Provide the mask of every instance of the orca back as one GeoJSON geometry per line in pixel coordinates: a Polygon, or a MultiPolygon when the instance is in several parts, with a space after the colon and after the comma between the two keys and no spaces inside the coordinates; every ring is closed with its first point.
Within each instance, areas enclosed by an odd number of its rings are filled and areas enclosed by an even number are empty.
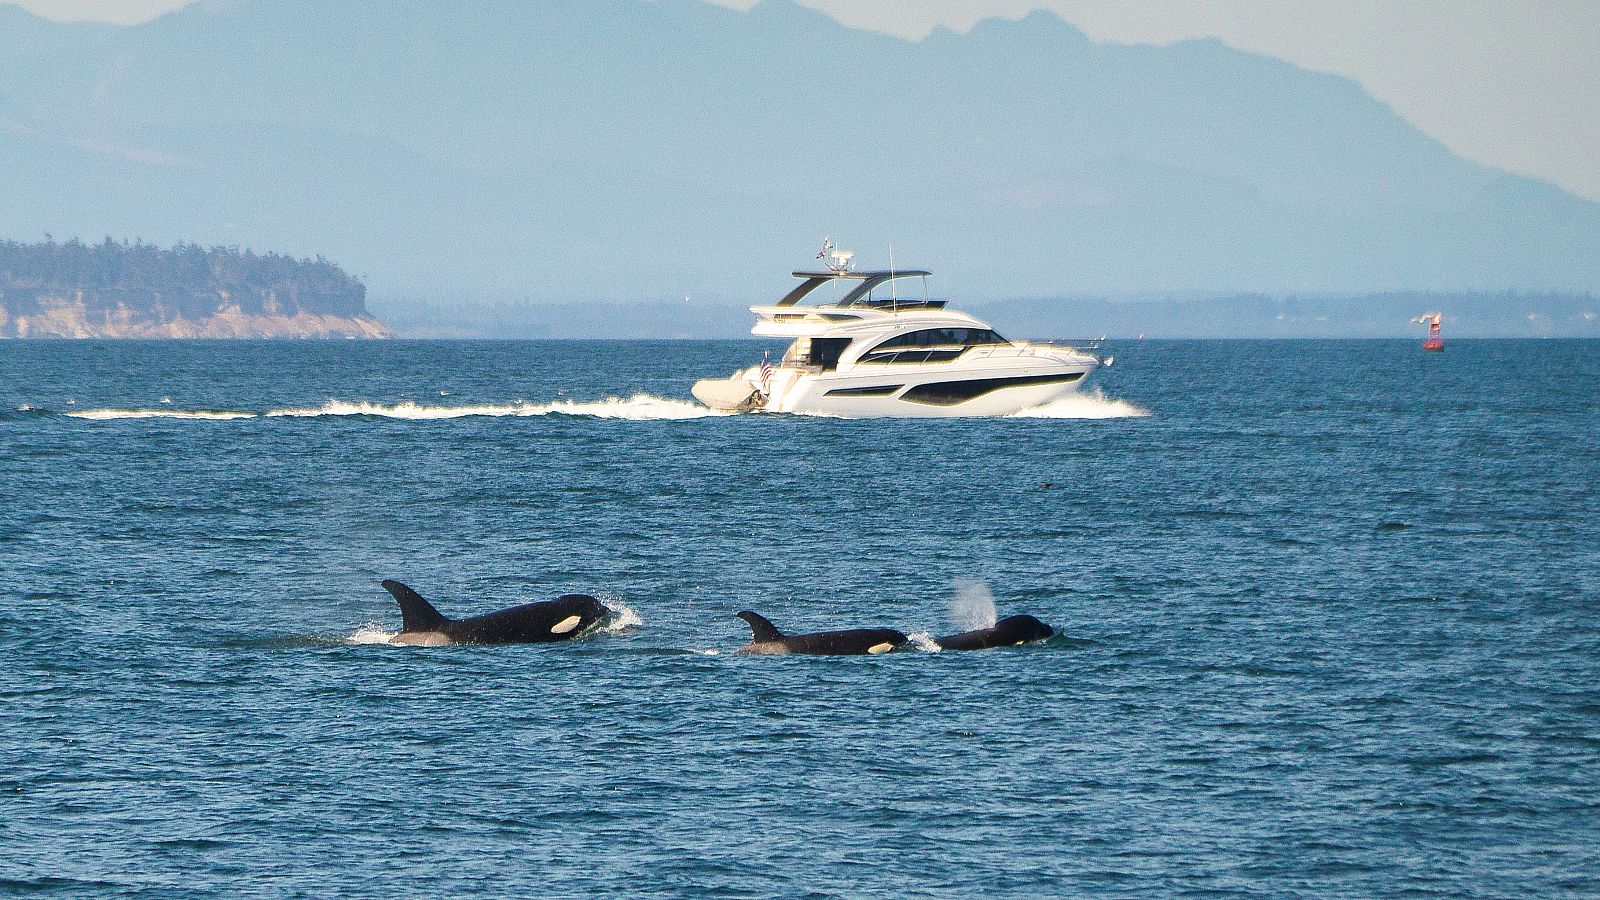
{"type": "Polygon", "coordinates": [[[820,632],[785,637],[780,640],[790,652],[817,655],[858,655],[883,653],[909,643],[908,636],[897,630],[885,628],[873,628],[820,632]]]}
{"type": "Polygon", "coordinates": [[[609,609],[592,596],[570,593],[554,600],[529,603],[450,623],[446,632],[454,642],[475,644],[540,643],[559,641],[576,637],[609,614],[609,609]]]}
{"type": "Polygon", "coordinates": [[[1020,644],[1043,639],[1053,634],[1052,628],[1031,615],[1019,614],[1000,620],[992,627],[936,638],[935,642],[944,650],[976,650],[1020,644]]]}
{"type": "Polygon", "coordinates": [[[765,617],[751,611],[740,611],[737,616],[749,624],[752,631],[752,642],[741,653],[790,653],[820,655],[850,655],[882,653],[908,643],[909,639],[904,633],[891,629],[858,629],[811,633],[798,635],[785,635],[765,617]]]}

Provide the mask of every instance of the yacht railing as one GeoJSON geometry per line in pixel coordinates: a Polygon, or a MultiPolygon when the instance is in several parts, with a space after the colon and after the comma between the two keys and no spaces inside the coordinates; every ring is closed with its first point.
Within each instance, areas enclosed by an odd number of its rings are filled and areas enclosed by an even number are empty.
{"type": "Polygon", "coordinates": [[[1102,337],[1093,339],[1065,339],[1042,341],[1016,341],[1012,343],[1018,344],[1047,347],[1066,348],[1082,350],[1099,350],[1106,339],[1102,337]]]}
{"type": "Polygon", "coordinates": [[[1090,341],[1067,343],[1032,341],[1014,341],[1007,344],[995,344],[977,345],[969,347],[962,358],[984,358],[1010,356],[1043,356],[1064,350],[1079,352],[1097,351],[1100,347],[1100,341],[1090,341]]]}
{"type": "MultiPolygon", "coordinates": [[[[1083,353],[1098,351],[1101,346],[1101,339],[1071,342],[1015,341],[1005,343],[966,345],[934,345],[910,347],[898,347],[877,353],[909,353],[958,351],[958,355],[942,361],[948,361],[1013,357],[1034,357],[1051,356],[1064,350],[1083,353]]],[[[807,357],[786,353],[778,363],[778,368],[809,373],[819,373],[825,370],[823,366],[808,362],[807,357]]]]}

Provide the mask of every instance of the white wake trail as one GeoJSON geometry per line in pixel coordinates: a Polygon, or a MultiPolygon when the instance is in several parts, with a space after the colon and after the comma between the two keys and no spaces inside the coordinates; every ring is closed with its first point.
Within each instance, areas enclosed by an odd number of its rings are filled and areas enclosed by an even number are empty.
{"type": "Polygon", "coordinates": [[[1011,414],[1010,418],[1091,419],[1103,419],[1137,417],[1147,417],[1151,415],[1149,411],[1127,401],[1105,397],[1100,388],[1096,387],[1091,390],[1077,393],[1048,403],[1011,414]]]}
{"type": "Polygon", "coordinates": [[[257,413],[236,411],[195,411],[160,409],[91,409],[63,413],[68,417],[91,420],[150,419],[155,418],[222,421],[227,420],[255,418],[257,413]]]}
{"type": "Polygon", "coordinates": [[[332,399],[318,407],[275,409],[265,414],[272,417],[373,416],[409,420],[436,420],[477,416],[496,417],[514,416],[521,417],[556,414],[636,421],[697,419],[732,414],[707,408],[697,403],[642,394],[636,394],[626,399],[613,397],[595,401],[561,401],[539,404],[520,403],[449,406],[426,406],[409,401],[390,405],[332,399]]]}

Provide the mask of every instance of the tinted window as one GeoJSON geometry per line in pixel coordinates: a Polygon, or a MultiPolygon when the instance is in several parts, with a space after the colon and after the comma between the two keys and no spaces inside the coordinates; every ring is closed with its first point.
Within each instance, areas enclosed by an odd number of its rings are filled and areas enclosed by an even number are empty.
{"type": "Polygon", "coordinates": [[[888,385],[834,389],[827,391],[826,396],[887,396],[900,389],[903,385],[897,384],[888,385]]]}
{"type": "Polygon", "coordinates": [[[964,353],[966,348],[923,349],[905,349],[875,350],[863,355],[859,361],[863,363],[909,363],[944,362],[952,360],[964,353]]]}
{"type": "Polygon", "coordinates": [[[939,328],[914,331],[888,339],[875,347],[874,351],[899,347],[969,346],[1007,343],[996,332],[986,329],[950,328],[939,328]]]}
{"type": "Polygon", "coordinates": [[[811,364],[819,366],[828,371],[836,369],[841,355],[851,341],[849,338],[811,338],[811,364]]]}
{"type": "Polygon", "coordinates": [[[917,385],[906,391],[901,399],[930,405],[951,406],[1004,388],[1051,383],[1062,383],[1076,381],[1084,376],[1080,371],[1071,373],[1004,378],[984,379],[917,385]]]}

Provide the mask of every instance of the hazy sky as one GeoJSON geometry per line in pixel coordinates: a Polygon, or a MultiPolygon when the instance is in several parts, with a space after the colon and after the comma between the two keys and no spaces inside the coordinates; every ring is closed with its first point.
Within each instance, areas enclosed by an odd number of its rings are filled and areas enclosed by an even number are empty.
{"type": "MultiPolygon", "coordinates": [[[[1127,43],[1167,43],[1185,38],[1215,36],[1235,47],[1279,57],[1305,67],[1351,76],[1412,122],[1463,156],[1514,172],[1541,177],[1590,198],[1600,200],[1600,0],[1337,0],[870,0],[798,0],[847,24],[917,40],[938,24],[963,32],[983,17],[1019,17],[1032,9],[1050,9],[1097,40],[1127,43]]],[[[21,0],[21,6],[51,18],[136,22],[187,4],[191,0],[21,0]]],[[[730,7],[749,8],[755,0],[714,0],[730,7]]]]}

